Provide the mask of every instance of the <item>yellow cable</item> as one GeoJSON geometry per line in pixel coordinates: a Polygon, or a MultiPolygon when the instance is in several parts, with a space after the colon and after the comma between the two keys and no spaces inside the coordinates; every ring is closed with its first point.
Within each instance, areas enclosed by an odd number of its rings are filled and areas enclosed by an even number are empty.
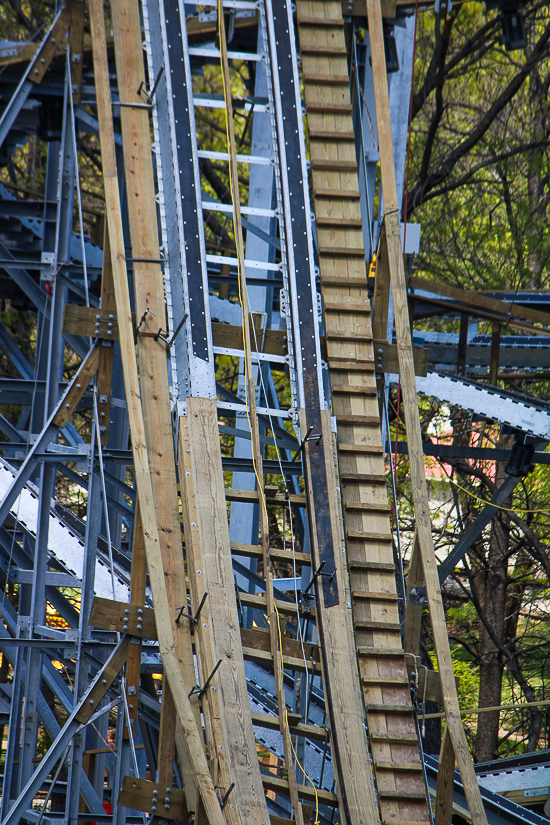
{"type": "MultiPolygon", "coordinates": [[[[451,478],[447,477],[448,481],[471,497],[477,500],[484,505],[491,505],[497,509],[509,512],[518,512],[516,508],[510,508],[499,505],[495,505],[463,487],[451,478]]],[[[538,509],[530,509],[528,510],[523,510],[522,513],[538,513],[550,515],[550,510],[538,509]]]]}
{"type": "MultiPolygon", "coordinates": [[[[231,167],[230,142],[227,107],[225,111],[226,125],[226,136],[228,147],[230,192],[232,197],[233,215],[234,224],[237,224],[236,215],[234,185],[231,167]]],[[[317,788],[302,766],[296,752],[290,735],[290,745],[298,766],[303,774],[312,786],[315,792],[316,810],[314,825],[319,825],[319,808],[317,788]]],[[[254,455],[254,451],[252,448],[252,462],[267,523],[268,517],[267,506],[262,481],[259,476],[254,455]]],[[[249,408],[247,360],[245,356],[244,362],[245,368],[245,406],[249,427],[252,434],[252,426],[249,408]]],[[[284,668],[281,630],[278,610],[274,601],[274,606],[277,620],[280,652],[281,656],[281,677],[284,682],[284,668]]],[[[239,300],[242,308],[242,297],[241,286],[246,274],[241,271],[239,254],[237,254],[239,300]]],[[[224,100],[227,100],[227,96],[221,51],[221,42],[220,43],[220,60],[224,100]]],[[[221,41],[220,16],[223,12],[222,0],[218,0],[218,34],[221,41]]],[[[245,323],[244,312],[242,315],[243,349],[246,349],[245,323]]],[[[285,724],[289,730],[288,712],[285,707],[285,724]]],[[[235,230],[235,241],[237,248],[239,243],[238,232],[235,230]]],[[[246,290],[246,281],[243,286],[246,290]]]]}

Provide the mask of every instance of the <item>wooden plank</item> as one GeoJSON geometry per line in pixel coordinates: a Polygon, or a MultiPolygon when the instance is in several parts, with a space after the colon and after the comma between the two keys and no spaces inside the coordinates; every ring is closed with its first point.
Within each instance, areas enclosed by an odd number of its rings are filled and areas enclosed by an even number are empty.
{"type": "Polygon", "coordinates": [[[68,304],[64,307],[62,331],[66,334],[80,335],[93,338],[97,338],[109,341],[118,340],[118,327],[114,309],[106,309],[94,307],[87,307],[68,304]]]}
{"type": "Polygon", "coordinates": [[[137,636],[141,638],[156,639],[157,635],[154,610],[152,608],[142,607],[137,604],[127,603],[95,596],[88,625],[114,631],[137,636]]]}
{"type": "Polygon", "coordinates": [[[526,320],[536,324],[540,324],[546,328],[550,327],[550,314],[542,311],[499,300],[475,291],[468,291],[436,282],[411,276],[407,278],[407,287],[422,290],[453,299],[462,303],[471,310],[471,314],[475,316],[475,309],[483,308],[504,315],[507,319],[509,314],[513,318],[526,320]]]}
{"type": "MultiPolygon", "coordinates": [[[[323,588],[317,588],[317,624],[323,658],[326,694],[331,697],[328,704],[331,724],[333,746],[341,756],[338,766],[341,777],[341,786],[339,790],[346,808],[349,825],[378,817],[378,808],[374,792],[373,780],[362,725],[363,712],[361,705],[350,618],[346,603],[342,597],[338,604],[325,608],[323,588]]],[[[332,438],[329,411],[320,411],[321,430],[326,448],[324,454],[331,529],[335,553],[335,568],[338,591],[341,595],[347,591],[342,553],[337,552],[343,541],[332,450],[327,447],[332,444],[332,438]]],[[[321,562],[318,554],[315,509],[311,498],[310,509],[312,554],[317,568],[321,562]]],[[[302,431],[306,432],[305,413],[302,409],[300,413],[300,424],[302,431]]],[[[305,447],[305,460],[309,463],[312,446],[308,442],[305,447]]],[[[307,471],[311,478],[311,468],[307,471]]]]}
{"type": "Polygon", "coordinates": [[[236,782],[231,799],[236,808],[228,808],[235,822],[268,825],[269,818],[263,790],[250,712],[235,592],[219,440],[216,399],[189,398],[187,402],[188,415],[180,419],[179,434],[179,467],[182,490],[184,526],[193,610],[197,609],[204,593],[209,594],[201,612],[201,619],[195,631],[195,642],[204,682],[221,658],[223,663],[216,673],[214,685],[216,689],[207,696],[213,741],[211,751],[219,775],[218,784],[228,788],[232,781],[236,782]]]}
{"type": "Polygon", "coordinates": [[[415,531],[412,554],[407,576],[407,594],[403,640],[403,648],[407,652],[417,656],[420,650],[421,630],[421,623],[423,608],[422,604],[410,600],[410,593],[413,588],[424,588],[424,580],[421,557],[418,542],[417,535],[415,531]]]}
{"type": "Polygon", "coordinates": [[[166,592],[165,573],[159,537],[150,467],[147,453],[145,429],[138,376],[125,258],[125,252],[116,163],[108,62],[107,57],[104,14],[102,0],[90,0],[89,4],[96,86],[96,92],[107,220],[108,224],[123,369],[137,488],[149,571],[149,579],[159,626],[159,646],[164,668],[169,680],[184,733],[184,739],[210,825],[224,825],[224,820],[211,776],[198,729],[176,653],[175,623],[166,592]]]}
{"type": "Polygon", "coordinates": [[[437,778],[437,793],[435,807],[435,825],[451,825],[453,809],[452,801],[453,801],[455,758],[451,736],[446,725],[443,735],[437,778]]]}
{"type": "MultiPolygon", "coordinates": [[[[173,606],[185,604],[187,596],[184,567],[181,563],[182,553],[178,495],[176,481],[174,447],[169,392],[168,369],[165,345],[154,338],[159,326],[153,320],[164,317],[165,309],[163,273],[159,263],[160,253],[157,221],[151,220],[151,209],[156,203],[149,111],[142,108],[126,106],[120,109],[121,130],[124,146],[132,149],[124,152],[126,196],[133,261],[133,279],[136,316],[140,318],[149,310],[137,336],[140,371],[140,390],[148,461],[151,473],[151,485],[168,603],[173,606]]],[[[127,103],[141,102],[138,90],[145,77],[144,57],[138,0],[112,0],[112,17],[119,96],[127,103]]],[[[176,655],[187,692],[194,686],[195,678],[189,623],[175,624],[172,612],[171,622],[176,655]]],[[[185,752],[179,753],[189,809],[194,809],[196,780],[189,768],[185,752]]],[[[169,721],[164,729],[168,738],[166,748],[161,744],[162,753],[173,748],[175,726],[169,721]]],[[[198,709],[193,709],[196,726],[202,726],[198,709]]],[[[172,685],[171,694],[178,701],[172,685]]],[[[184,746],[180,736],[177,741],[184,746]]]]}
{"type": "Polygon", "coordinates": [[[142,778],[126,775],[124,779],[118,798],[118,804],[128,808],[143,811],[150,814],[154,813],[163,819],[187,822],[189,818],[184,792],[178,788],[174,788],[170,785],[170,793],[167,795],[166,786],[161,782],[155,782],[142,778]],[[170,803],[164,802],[169,795],[170,803]]]}
{"type": "MultiPolygon", "coordinates": [[[[107,446],[109,437],[114,349],[113,343],[103,341],[101,346],[97,376],[97,399],[100,422],[99,427],[102,446],[107,446]]],[[[101,295],[101,308],[110,314],[114,313],[116,323],[116,309],[107,222],[104,221],[103,257],[102,264],[101,295]]]]}
{"type": "Polygon", "coordinates": [[[92,379],[97,371],[99,360],[99,345],[95,344],[90,350],[71,382],[63,398],[63,404],[51,422],[61,428],[65,427],[76,407],[86,391],[92,379]]]}
{"type": "Polygon", "coordinates": [[[84,27],[86,6],[85,2],[76,2],[72,4],[69,31],[70,61],[71,75],[71,83],[73,91],[73,101],[74,105],[79,105],[81,98],[82,75],[83,63],[84,27]]]}
{"type": "MultiPolygon", "coordinates": [[[[389,726],[394,733],[391,741],[378,740],[372,754],[379,795],[380,818],[383,822],[428,821],[428,817],[413,720],[410,712],[394,712],[391,721],[382,707],[409,700],[404,654],[399,643],[395,574],[390,541],[377,539],[390,533],[384,464],[382,455],[374,371],[382,361],[374,357],[381,345],[373,350],[370,306],[367,300],[367,278],[364,249],[357,253],[362,239],[343,227],[350,219],[360,226],[358,203],[354,199],[358,179],[350,172],[321,172],[314,168],[315,207],[321,222],[319,243],[350,249],[354,255],[320,256],[321,282],[324,303],[327,338],[332,341],[328,363],[333,395],[333,410],[338,422],[338,455],[344,507],[350,589],[361,597],[350,599],[365,705],[378,706],[376,713],[370,714],[369,732],[377,733],[377,726],[389,726]],[[392,789],[402,787],[401,761],[414,765],[410,770],[413,798],[401,793],[388,794],[392,789]],[[346,308],[353,295],[366,303],[362,314],[346,308]],[[334,332],[345,335],[346,345],[335,348],[334,332]],[[333,217],[342,221],[342,229],[330,225],[333,217]],[[385,589],[392,589],[393,599],[383,599],[385,589]],[[395,759],[391,749],[399,747],[399,760],[395,759]]],[[[348,151],[346,134],[352,131],[351,117],[342,113],[333,118],[338,132],[327,116],[326,126],[319,116],[308,111],[310,139],[309,145],[312,167],[319,160],[340,156],[339,146],[348,151]]],[[[303,61],[304,72],[313,79],[305,82],[305,100],[318,104],[348,101],[341,90],[315,85],[313,78],[314,60],[306,55],[303,61]]],[[[343,14],[338,2],[322,3],[298,4],[298,16],[314,13],[320,17],[343,14]]],[[[323,29],[319,28],[315,45],[323,43],[323,29]]],[[[344,33],[339,31],[339,46],[345,47],[344,33]]],[[[397,354],[394,350],[394,368],[397,372],[397,354]]],[[[385,340],[385,331],[375,338],[385,340]]]]}
{"type": "Polygon", "coordinates": [[[36,84],[40,84],[46,72],[49,68],[52,60],[59,47],[59,43],[64,39],[70,24],[74,5],[77,5],[77,0],[70,0],[61,12],[54,25],[37,51],[28,79],[36,84]]]}
{"type": "Polygon", "coordinates": [[[460,716],[459,706],[453,670],[433,542],[422,446],[422,441],[413,360],[406,287],[401,240],[395,174],[381,11],[378,0],[367,0],[369,32],[372,60],[379,145],[385,147],[380,159],[382,187],[384,194],[387,251],[390,271],[404,408],[407,435],[410,447],[409,461],[417,530],[432,623],[433,632],[443,692],[447,723],[473,821],[477,825],[485,825],[487,820],[460,716]]]}
{"type": "Polygon", "coordinates": [[[105,695],[126,662],[130,640],[129,636],[125,635],[114,649],[106,663],[98,672],[86,694],[86,701],[76,715],[76,720],[82,724],[86,724],[94,713],[98,710],[101,700],[105,695]]]}
{"type": "MultiPolygon", "coordinates": [[[[130,594],[131,603],[137,610],[137,615],[145,618],[146,614],[145,601],[147,577],[147,568],[144,539],[139,507],[139,502],[136,502],[134,522],[134,530],[132,552],[130,594]]],[[[136,644],[134,640],[130,647],[126,669],[126,679],[125,684],[128,713],[130,724],[134,732],[137,725],[141,671],[142,643],[136,644]]],[[[131,738],[128,725],[126,723],[123,736],[127,739],[131,738]]],[[[143,630],[146,624],[141,621],[136,623],[136,630],[138,623],[143,630]]],[[[153,614],[154,633],[156,637],[156,627],[153,614]]]]}

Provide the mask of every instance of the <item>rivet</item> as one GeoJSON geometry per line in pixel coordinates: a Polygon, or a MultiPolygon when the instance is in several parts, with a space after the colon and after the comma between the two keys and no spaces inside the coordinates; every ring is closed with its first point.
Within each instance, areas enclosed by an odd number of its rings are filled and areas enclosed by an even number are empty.
{"type": "Polygon", "coordinates": [[[151,811],[154,812],[157,810],[156,804],[151,807],[151,811]]]}
{"type": "Polygon", "coordinates": [[[107,680],[105,679],[103,679],[102,682],[102,684],[107,684],[107,680]]]}
{"type": "Polygon", "coordinates": [[[80,389],[81,388],[81,384],[79,383],[76,384],[77,389],[80,389]]]}
{"type": "Polygon", "coordinates": [[[67,409],[70,409],[70,403],[66,403],[66,405],[65,405],[67,409]]]}
{"type": "Polygon", "coordinates": [[[93,705],[94,704],[94,700],[92,699],[90,699],[89,702],[90,705],[93,705]]]}

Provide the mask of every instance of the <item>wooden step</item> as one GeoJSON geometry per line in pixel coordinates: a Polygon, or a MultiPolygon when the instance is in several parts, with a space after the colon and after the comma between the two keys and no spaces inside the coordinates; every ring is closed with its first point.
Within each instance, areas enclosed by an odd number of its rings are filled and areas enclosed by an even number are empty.
{"type": "Polygon", "coordinates": [[[355,314],[363,313],[367,314],[371,314],[371,306],[367,299],[363,304],[358,302],[354,303],[350,301],[344,302],[333,302],[325,299],[324,304],[325,314],[329,312],[336,312],[339,314],[348,312],[355,314]]]}
{"type": "Polygon", "coordinates": [[[307,55],[311,54],[314,55],[318,54],[328,58],[333,56],[342,55],[347,57],[347,51],[345,47],[336,47],[329,48],[326,46],[309,46],[301,46],[300,51],[302,55],[307,55]]]}
{"type": "MultiPolygon", "coordinates": [[[[391,799],[407,799],[411,800],[415,799],[422,800],[426,800],[426,793],[424,790],[414,791],[400,791],[388,790],[386,791],[378,789],[378,794],[380,798],[391,799]]],[[[412,825],[412,823],[408,824],[412,825]]]]}
{"type": "Polygon", "coordinates": [[[319,114],[351,114],[353,110],[352,105],[347,103],[308,103],[306,100],[306,109],[308,113],[319,114]]]}
{"type": "MultiPolygon", "coordinates": [[[[299,798],[315,804],[316,796],[320,804],[336,807],[338,803],[336,795],[328,791],[298,784],[297,789],[299,798]]],[[[262,781],[265,789],[275,791],[278,793],[289,793],[289,787],[288,780],[269,774],[262,774],[262,781]]]]}
{"type": "MultiPolygon", "coordinates": [[[[318,159],[320,160],[311,159],[311,169],[342,171],[356,171],[357,165],[355,161],[335,160],[326,160],[318,159]]],[[[359,223],[361,227],[361,222],[359,222],[359,223]]]]}
{"type": "MultiPolygon", "coordinates": [[[[381,761],[379,762],[375,760],[374,762],[376,770],[389,770],[401,772],[403,771],[420,772],[422,771],[422,766],[419,761],[414,763],[410,762],[389,762],[381,761]]],[[[413,825],[411,822],[409,825],[413,825]]]]}
{"type": "Polygon", "coordinates": [[[363,246],[357,247],[343,247],[319,246],[319,256],[344,257],[356,257],[364,259],[365,257],[365,250],[363,246]]]}
{"type": "Polygon", "coordinates": [[[355,359],[351,361],[349,357],[339,357],[331,355],[327,359],[329,370],[336,371],[350,371],[371,372],[371,373],[375,371],[374,361],[365,359],[359,356],[355,359]]]}
{"type": "Polygon", "coordinates": [[[351,190],[341,189],[337,190],[329,189],[314,189],[314,197],[319,198],[324,198],[334,200],[360,200],[360,194],[358,190],[351,190]]]}
{"type": "Polygon", "coordinates": [[[310,139],[320,139],[324,141],[333,140],[339,142],[355,142],[355,132],[351,130],[339,132],[335,131],[326,131],[323,129],[308,127],[308,135],[310,139]]]}
{"type": "Polygon", "coordinates": [[[364,684],[381,685],[390,687],[393,686],[408,686],[409,682],[407,677],[394,677],[368,676],[361,676],[361,682],[364,684]]]}
{"type": "Polygon", "coordinates": [[[375,541],[391,543],[393,540],[391,533],[386,533],[368,532],[348,530],[346,533],[347,538],[354,539],[377,540],[375,541]]]}
{"type": "Polygon", "coordinates": [[[358,287],[367,289],[367,281],[366,277],[356,278],[343,277],[325,276],[321,272],[321,285],[341,287],[343,290],[352,287],[358,287]]]}
{"type": "Polygon", "coordinates": [[[395,564],[388,562],[378,562],[367,560],[347,560],[348,568],[352,570],[375,570],[380,571],[395,572],[395,564]]]}
{"type": "MultiPolygon", "coordinates": [[[[369,739],[373,741],[393,743],[417,743],[419,738],[414,734],[403,734],[376,733],[371,728],[369,731],[369,739]]],[[[412,823],[408,824],[412,825],[412,823]]]]}
{"type": "Polygon", "coordinates": [[[391,505],[380,503],[344,501],[344,509],[350,511],[380,512],[391,512],[392,509],[391,505]]]}
{"type": "Polygon", "coordinates": [[[385,601],[398,601],[398,595],[394,592],[372,591],[364,591],[352,590],[351,595],[353,599],[362,600],[385,601]]]}
{"type": "MultiPolygon", "coordinates": [[[[331,387],[332,394],[344,394],[368,396],[377,396],[378,389],[374,386],[360,385],[333,384],[331,387]]],[[[345,446],[356,447],[359,445],[338,445],[341,447],[345,446]]]]}
{"type": "MultiPolygon", "coordinates": [[[[330,328],[326,330],[325,337],[327,341],[357,341],[363,343],[373,341],[371,332],[361,331],[351,331],[331,330],[330,328]]],[[[371,330],[371,326],[367,326],[367,330],[371,330]]]]}
{"type": "Polygon", "coordinates": [[[337,19],[332,18],[310,17],[298,17],[298,23],[299,27],[305,26],[310,27],[312,26],[322,28],[332,27],[343,28],[344,24],[343,18],[337,19]]]}
{"type": "MultiPolygon", "coordinates": [[[[385,484],[387,480],[385,474],[356,474],[346,473],[340,475],[340,480],[345,483],[376,483],[385,484]]],[[[354,422],[357,423],[378,423],[379,419],[374,416],[367,418],[376,418],[376,421],[368,422],[354,422]]]]}
{"type": "Polygon", "coordinates": [[[383,455],[383,448],[379,445],[357,444],[338,443],[338,450],[342,452],[356,453],[376,455],[383,455]]]}
{"type": "MultiPolygon", "coordinates": [[[[360,415],[337,413],[335,415],[337,423],[344,424],[369,425],[379,426],[380,420],[378,415],[360,415]]],[[[353,476],[358,480],[366,480],[364,479],[360,479],[359,476],[353,476]]],[[[384,482],[386,478],[384,474],[383,478],[384,482]]]]}
{"type": "Polygon", "coordinates": [[[363,619],[353,619],[354,629],[369,630],[383,630],[389,632],[395,632],[399,633],[401,630],[401,626],[399,622],[380,621],[363,619]]]}
{"type": "Polygon", "coordinates": [[[335,75],[325,74],[313,75],[306,72],[303,75],[303,79],[305,86],[309,83],[316,85],[338,85],[349,86],[349,75],[343,75],[333,74],[335,75]]]}
{"type": "Polygon", "coordinates": [[[390,657],[397,657],[404,658],[404,652],[402,648],[378,648],[362,646],[358,646],[356,649],[358,656],[367,658],[390,657]]]}
{"type": "Polygon", "coordinates": [[[371,704],[365,701],[367,713],[371,712],[376,713],[405,713],[410,714],[414,713],[412,705],[397,705],[380,703],[371,704]]]}
{"type": "MultiPolygon", "coordinates": [[[[326,227],[324,226],[343,228],[362,228],[362,219],[343,218],[321,217],[316,217],[316,225],[319,227],[326,227]]],[[[313,160],[312,165],[313,167],[313,160]]]]}

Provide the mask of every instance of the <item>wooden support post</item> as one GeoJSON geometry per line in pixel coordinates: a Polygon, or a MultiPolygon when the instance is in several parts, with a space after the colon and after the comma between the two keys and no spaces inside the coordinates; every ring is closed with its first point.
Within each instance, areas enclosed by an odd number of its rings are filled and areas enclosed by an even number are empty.
{"type": "Polygon", "coordinates": [[[224,819],[209,771],[202,740],[188,696],[188,690],[182,674],[180,662],[176,650],[176,629],[173,612],[167,597],[166,578],[156,516],[151,470],[147,453],[147,445],[137,368],[131,310],[128,287],[125,252],[116,162],[104,15],[102,0],[89,0],[96,90],[107,217],[123,369],[137,488],[150,581],[157,619],[160,651],[165,671],[175,698],[179,718],[183,729],[186,748],[208,817],[210,825],[224,825],[224,819]]]}
{"type": "Polygon", "coordinates": [[[236,783],[231,795],[231,806],[225,809],[231,821],[249,825],[270,825],[256,750],[253,727],[248,707],[248,697],[235,596],[227,513],[220,452],[216,401],[211,399],[189,398],[187,402],[188,416],[180,418],[179,437],[179,474],[182,481],[182,504],[192,606],[192,611],[196,612],[206,592],[207,596],[195,628],[195,646],[204,682],[222,658],[213,683],[216,690],[209,690],[202,700],[192,699],[204,710],[209,754],[216,785],[228,789],[232,781],[236,783]]]}
{"type": "Polygon", "coordinates": [[[492,329],[490,361],[490,372],[489,379],[491,385],[496,386],[498,378],[499,355],[501,331],[501,325],[493,322],[492,329]]]}
{"type": "Polygon", "coordinates": [[[83,48],[84,32],[85,10],[85,2],[81,0],[72,4],[69,30],[70,62],[71,82],[73,93],[73,101],[74,105],[79,105],[81,98],[82,71],[83,65],[83,48]]]}
{"type": "Polygon", "coordinates": [[[408,653],[418,655],[420,647],[421,631],[421,623],[423,608],[422,604],[418,604],[410,600],[410,593],[413,588],[422,588],[424,585],[424,578],[422,568],[422,563],[417,534],[415,534],[412,553],[407,578],[407,598],[405,612],[405,620],[403,642],[403,649],[408,653]]]}
{"type": "MultiPolygon", "coordinates": [[[[147,568],[143,531],[139,509],[139,502],[137,502],[135,509],[133,544],[132,554],[130,596],[132,604],[144,608],[145,603],[147,568]]],[[[130,647],[126,672],[126,697],[130,722],[134,734],[138,716],[138,711],[142,644],[133,642],[130,647]]],[[[127,725],[124,731],[125,738],[130,738],[130,732],[127,725]]]]}
{"type": "MultiPolygon", "coordinates": [[[[100,424],[100,436],[102,445],[107,446],[109,437],[113,366],[114,342],[102,341],[100,348],[100,354],[97,380],[98,396],[98,409],[100,424]]],[[[107,311],[111,314],[115,314],[116,310],[107,221],[104,226],[102,274],[101,289],[101,309],[107,311]]]]}
{"type": "Polygon", "coordinates": [[[457,375],[462,376],[466,376],[467,354],[467,341],[468,335],[469,317],[467,313],[461,313],[460,318],[460,325],[459,340],[457,352],[457,375]]]}
{"type": "Polygon", "coordinates": [[[369,35],[371,50],[379,143],[381,150],[381,179],[384,196],[388,254],[389,260],[405,419],[409,446],[410,470],[417,530],[432,624],[434,640],[442,686],[447,727],[451,738],[470,811],[474,825],[486,825],[487,820],[461,719],[444,611],[431,530],[431,522],[422,446],[422,442],[407,304],[407,296],[397,198],[381,9],[379,0],[367,0],[369,35]]]}
{"type": "MultiPolygon", "coordinates": [[[[186,603],[187,595],[183,559],[169,392],[168,369],[165,344],[150,334],[162,326],[165,315],[164,287],[161,267],[157,221],[151,219],[151,209],[156,204],[149,113],[144,108],[125,106],[120,111],[130,234],[134,262],[133,273],[136,314],[139,319],[149,309],[137,337],[140,371],[140,386],[147,448],[163,564],[168,603],[174,608],[186,603]]],[[[119,95],[126,103],[142,102],[138,92],[145,75],[144,57],[138,0],[114,0],[112,4],[113,24],[119,95]]],[[[176,645],[175,650],[188,693],[196,682],[189,625],[185,623],[172,624],[176,645]]],[[[165,765],[172,764],[174,741],[182,742],[181,737],[176,737],[175,725],[169,722],[162,729],[168,740],[160,745],[165,765]]],[[[195,797],[195,779],[180,748],[179,757],[189,810],[195,797]]],[[[165,691],[166,701],[164,706],[169,721],[173,716],[170,691],[165,691]]],[[[200,713],[194,708],[195,723],[201,727],[200,713]]]]}
{"type": "Polygon", "coordinates": [[[447,725],[444,731],[440,754],[439,765],[437,780],[437,794],[435,808],[435,825],[451,825],[452,817],[455,762],[455,756],[451,737],[447,725]]]}
{"type": "Polygon", "coordinates": [[[387,246],[385,242],[385,228],[383,224],[380,233],[379,250],[376,260],[376,266],[375,281],[372,314],[372,333],[374,339],[387,340],[388,317],[390,297],[390,277],[389,264],[387,252],[387,246]]]}

